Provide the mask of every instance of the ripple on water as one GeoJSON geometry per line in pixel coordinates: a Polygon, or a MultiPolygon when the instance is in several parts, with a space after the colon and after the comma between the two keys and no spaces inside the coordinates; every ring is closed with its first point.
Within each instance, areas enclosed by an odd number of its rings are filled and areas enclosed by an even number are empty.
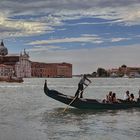
{"type": "MultiPolygon", "coordinates": [[[[66,105],[51,99],[44,94],[43,89],[44,79],[33,79],[25,79],[25,82],[21,84],[17,83],[16,84],[2,83],[0,85],[0,140],[20,140],[18,139],[26,140],[79,140],[77,139],[85,140],[133,140],[139,140],[140,134],[140,128],[139,124],[140,120],[140,109],[116,110],[101,110],[103,111],[98,110],[94,111],[88,110],[81,110],[73,108],[68,108],[65,113],[63,111],[66,105]]],[[[133,92],[136,96],[139,88],[140,79],[132,79],[134,80],[126,79],[103,79],[92,79],[92,84],[85,91],[84,97],[89,98],[98,98],[103,99],[107,93],[111,90],[114,92],[116,92],[118,97],[123,98],[123,94],[127,90],[133,92]]],[[[75,95],[74,94],[77,88],[77,84],[80,78],[64,79],[54,79],[48,78],[48,86],[52,89],[58,90],[63,93],[71,95],[75,95]]]]}

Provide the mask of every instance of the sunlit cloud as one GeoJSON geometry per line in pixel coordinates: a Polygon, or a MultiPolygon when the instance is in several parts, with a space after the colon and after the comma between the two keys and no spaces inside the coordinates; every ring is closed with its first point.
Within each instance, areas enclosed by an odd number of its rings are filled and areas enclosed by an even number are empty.
{"type": "Polygon", "coordinates": [[[27,44],[30,45],[41,45],[50,44],[59,43],[63,43],[78,42],[88,42],[98,44],[103,42],[100,37],[90,36],[83,36],[81,37],[76,37],[68,38],[56,39],[44,40],[40,40],[29,43],[27,44]]]}
{"type": "Polygon", "coordinates": [[[51,31],[53,28],[50,26],[46,26],[46,24],[39,22],[30,21],[20,20],[16,20],[8,19],[7,17],[1,16],[0,19],[0,31],[4,31],[8,33],[7,34],[10,36],[18,36],[16,37],[22,36],[26,36],[40,34],[44,33],[48,31],[51,31]]]}
{"type": "Polygon", "coordinates": [[[90,34],[82,34],[81,37],[70,38],[54,39],[46,40],[42,40],[34,41],[27,44],[30,45],[45,45],[49,44],[64,43],[70,43],[74,42],[74,43],[78,42],[83,43],[87,43],[100,44],[106,42],[117,42],[129,40],[132,38],[108,38],[110,39],[106,38],[102,38],[97,36],[98,35],[90,34]]]}
{"type": "Polygon", "coordinates": [[[40,0],[42,1],[32,0],[24,1],[24,2],[20,0],[8,0],[4,1],[0,1],[0,12],[4,15],[0,15],[0,30],[2,29],[9,28],[13,31],[9,30],[9,31],[5,36],[10,34],[10,36],[30,36],[48,33],[51,31],[55,30],[55,26],[61,26],[65,24],[64,21],[78,19],[88,17],[94,18],[92,17],[104,19],[109,21],[103,22],[99,22],[91,23],[85,22],[70,24],[73,25],[80,24],[104,24],[108,23],[110,24],[117,23],[126,26],[136,25],[140,25],[140,5],[139,0],[134,0],[133,2],[129,0],[125,2],[124,1],[106,0],[104,2],[100,0],[95,0],[94,2],[90,0],[70,0],[72,1],[66,0],[57,1],[47,0],[48,1],[40,0]],[[20,17],[17,19],[13,19],[16,15],[20,17]],[[25,18],[21,16],[28,16],[28,18],[24,19],[25,18]]]}
{"type": "Polygon", "coordinates": [[[120,42],[121,41],[130,40],[130,38],[111,38],[111,42],[120,42]]]}
{"type": "Polygon", "coordinates": [[[27,51],[32,52],[40,52],[49,51],[60,50],[64,50],[65,48],[64,47],[56,46],[34,46],[33,48],[29,49],[27,49],[27,51]]]}

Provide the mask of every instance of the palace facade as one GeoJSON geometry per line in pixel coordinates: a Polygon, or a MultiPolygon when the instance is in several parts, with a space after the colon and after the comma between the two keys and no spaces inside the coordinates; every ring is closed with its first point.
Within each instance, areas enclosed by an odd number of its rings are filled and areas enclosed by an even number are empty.
{"type": "Polygon", "coordinates": [[[36,62],[32,62],[31,67],[32,78],[33,77],[62,77],[71,78],[72,76],[72,64],[66,63],[44,63],[36,62]]]}
{"type": "Polygon", "coordinates": [[[66,63],[49,63],[33,62],[29,60],[29,53],[28,53],[24,50],[25,51],[19,54],[21,55],[10,55],[8,54],[8,50],[4,45],[3,40],[0,45],[0,76],[10,76],[26,78],[35,77],[65,77],[69,78],[72,77],[72,64],[66,63]]]}

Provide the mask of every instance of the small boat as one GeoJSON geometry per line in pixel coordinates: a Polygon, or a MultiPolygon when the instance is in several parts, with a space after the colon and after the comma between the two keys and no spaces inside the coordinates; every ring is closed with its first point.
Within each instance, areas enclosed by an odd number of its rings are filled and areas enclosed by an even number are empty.
{"type": "Polygon", "coordinates": [[[0,77],[0,82],[9,82],[13,83],[11,82],[22,83],[23,82],[23,78],[18,77],[20,78],[16,77],[0,77]]]}
{"type": "Polygon", "coordinates": [[[140,108],[140,101],[134,101],[132,102],[119,99],[120,102],[114,103],[105,103],[101,100],[93,99],[80,98],[76,98],[73,96],[66,95],[59,92],[55,90],[50,90],[47,86],[47,81],[45,81],[44,88],[44,93],[48,96],[58,101],[73,107],[80,109],[96,109],[94,110],[103,109],[121,109],[136,108],[140,108]]]}
{"type": "Polygon", "coordinates": [[[6,82],[13,82],[22,83],[23,81],[23,79],[21,78],[10,78],[12,79],[7,79],[6,82]]]}

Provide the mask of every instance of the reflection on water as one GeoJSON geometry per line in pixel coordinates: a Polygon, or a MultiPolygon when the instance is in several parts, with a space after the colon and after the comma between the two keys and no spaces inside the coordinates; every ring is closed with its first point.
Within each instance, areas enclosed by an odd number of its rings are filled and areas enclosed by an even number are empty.
{"type": "MultiPolygon", "coordinates": [[[[43,89],[44,79],[25,79],[25,82],[21,84],[11,83],[0,83],[0,140],[80,140],[94,140],[92,139],[101,140],[135,140],[139,140],[140,134],[140,128],[139,124],[140,120],[140,109],[114,110],[82,110],[69,107],[64,113],[63,111],[66,105],[52,99],[48,97],[43,93],[43,89]]],[[[93,79],[92,83],[90,87],[86,89],[84,96],[90,98],[96,97],[102,99],[105,97],[106,93],[111,90],[117,93],[117,96],[122,97],[124,92],[128,89],[136,95],[138,91],[139,87],[140,79],[131,80],[127,79],[107,79],[93,79]]],[[[77,88],[78,78],[68,79],[52,79],[48,79],[48,84],[49,88],[55,89],[65,94],[74,95],[77,88]]]]}
{"type": "Polygon", "coordinates": [[[117,110],[95,110],[97,111],[89,110],[82,110],[71,108],[66,111],[67,112],[62,112],[64,108],[57,108],[50,111],[46,111],[42,116],[42,120],[41,121],[43,126],[46,125],[49,129],[46,130],[48,131],[44,131],[50,138],[55,139],[92,139],[96,138],[101,139],[118,139],[119,136],[121,140],[122,139],[127,139],[135,137],[138,139],[140,135],[139,133],[140,127],[136,126],[139,124],[137,124],[139,120],[138,118],[140,109],[117,110]],[[71,136],[75,136],[75,138],[71,138],[71,136]]]}

